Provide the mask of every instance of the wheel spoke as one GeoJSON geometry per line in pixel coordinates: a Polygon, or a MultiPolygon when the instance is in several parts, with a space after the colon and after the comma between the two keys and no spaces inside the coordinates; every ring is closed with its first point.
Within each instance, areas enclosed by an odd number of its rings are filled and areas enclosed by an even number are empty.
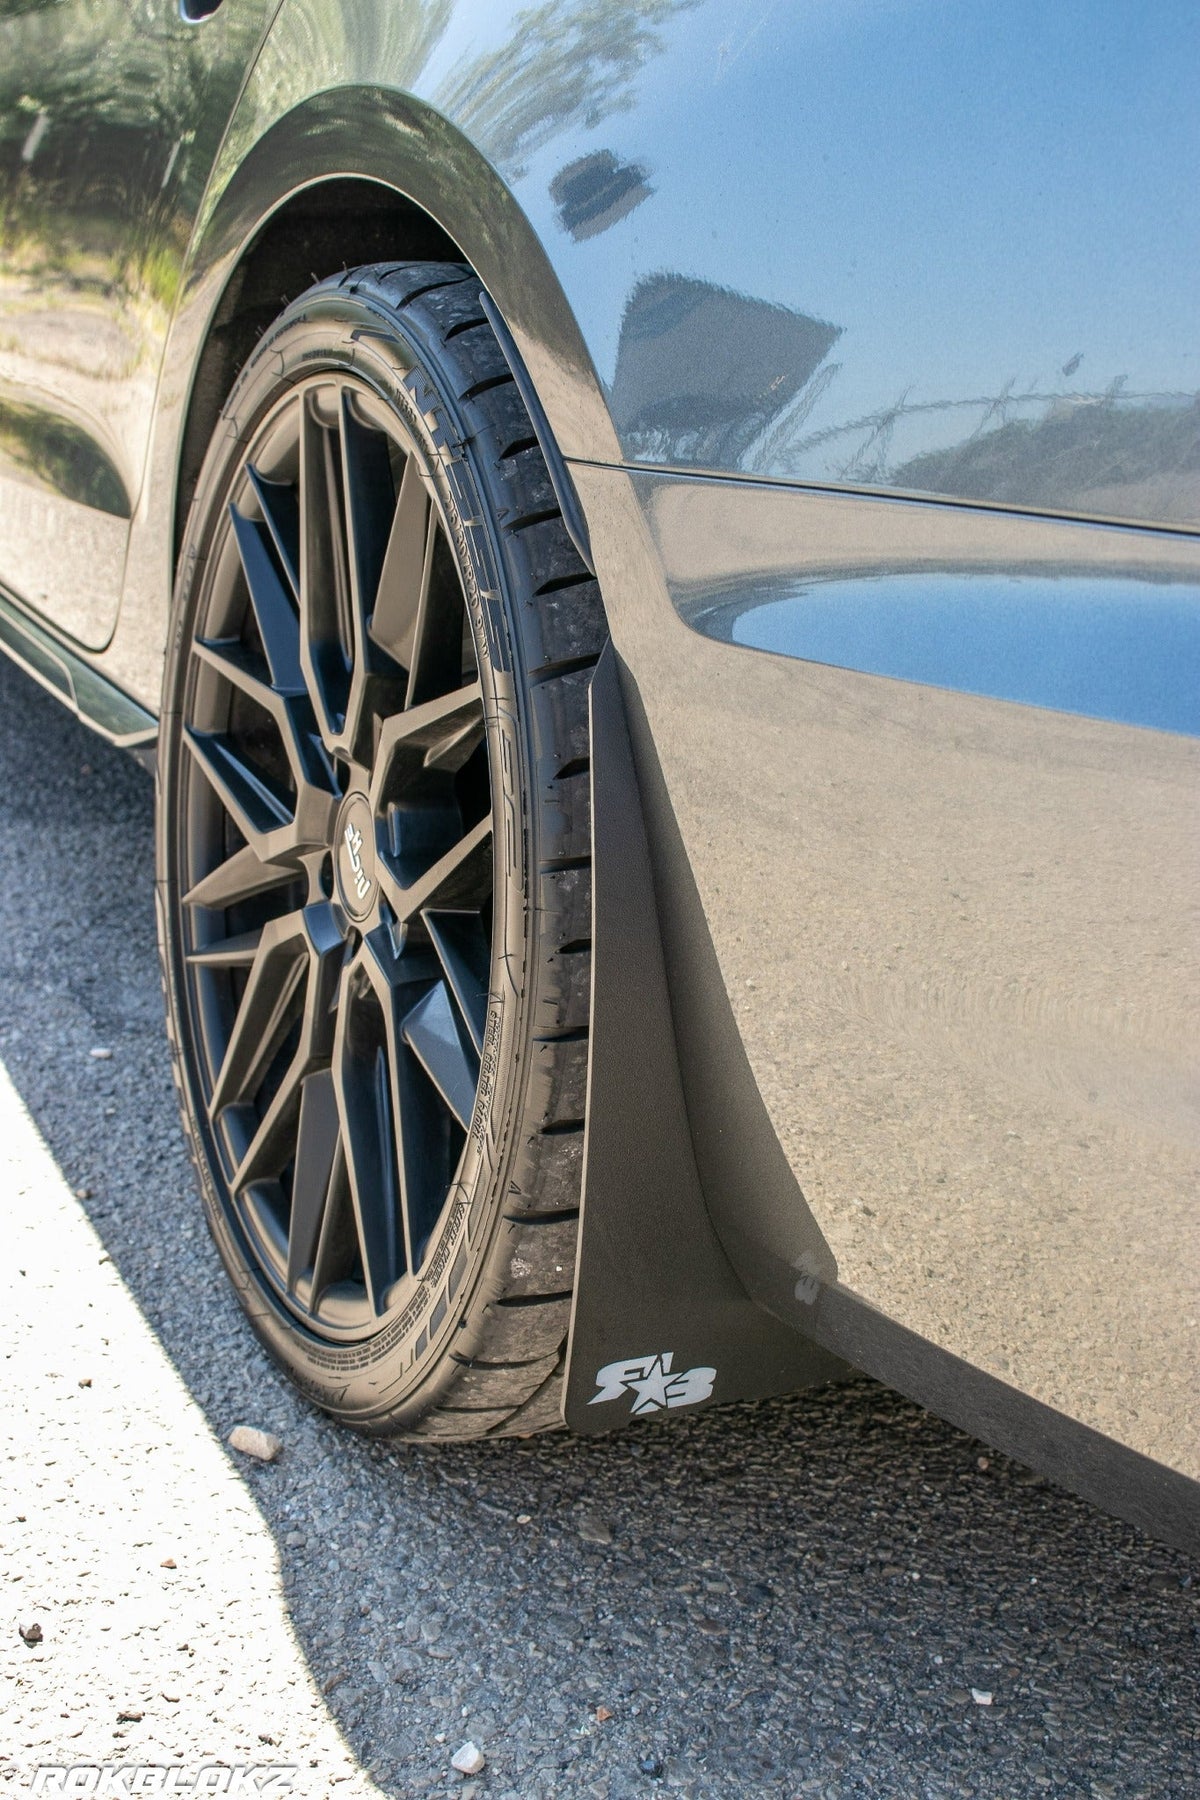
{"type": "Polygon", "coordinates": [[[298,618],[271,551],[271,533],[267,526],[247,519],[231,505],[230,515],[255,619],[271,674],[272,685],[280,692],[295,694],[305,691],[300,662],[300,630],[298,618]]]}
{"type": "Polygon", "coordinates": [[[187,952],[187,960],[192,966],[215,967],[248,967],[254,963],[261,939],[261,929],[213,940],[187,952]]]}
{"type": "Polygon", "coordinates": [[[327,1288],[332,1284],[350,1277],[361,1257],[350,1187],[335,1086],[333,1090],[336,1133],[332,1166],[314,1259],[309,1304],[310,1311],[315,1313],[327,1288]]]}
{"type": "MultiPolygon", "coordinates": [[[[253,466],[247,465],[246,473],[262,512],[266,525],[294,599],[299,599],[299,557],[300,519],[299,500],[295,485],[267,480],[253,466]]],[[[298,667],[298,620],[296,651],[298,667]]]]}
{"type": "Polygon", "coordinates": [[[320,1237],[330,1199],[330,1188],[340,1144],[340,1125],[332,1073],[328,1068],[310,1073],[303,1082],[300,1101],[288,1242],[287,1287],[292,1293],[304,1272],[315,1265],[320,1237]]]}
{"type": "Polygon", "coordinates": [[[484,904],[490,891],[492,875],[491,819],[488,815],[447,851],[423,874],[409,885],[403,885],[381,855],[377,864],[380,885],[398,920],[403,923],[436,904],[439,910],[478,911],[484,904]]]}
{"type": "Polygon", "coordinates": [[[287,800],[272,783],[241,754],[230,734],[198,731],[184,727],[183,740],[261,865],[286,859],[295,862],[307,851],[326,847],[337,802],[336,795],[319,782],[305,776],[298,780],[295,801],[287,800]]]}
{"type": "Polygon", "coordinates": [[[447,986],[457,1005],[477,1058],[481,1054],[488,1004],[489,948],[481,919],[476,915],[440,912],[425,910],[422,917],[445,974],[447,986]]]}
{"type": "Polygon", "coordinates": [[[400,668],[370,639],[369,622],[375,606],[397,501],[387,440],[383,432],[363,425],[356,414],[349,390],[342,390],[340,411],[344,516],[346,524],[353,662],[346,708],[344,739],[349,752],[369,754],[367,723],[369,716],[390,712],[399,706],[404,691],[400,668]]]}
{"type": "Polygon", "coordinates": [[[402,1028],[404,1041],[417,1057],[459,1125],[466,1131],[473,1110],[479,1071],[478,1061],[456,1016],[448,988],[444,982],[437,982],[405,1017],[402,1028]]]}
{"type": "Polygon", "coordinates": [[[366,1016],[367,1002],[361,987],[361,965],[355,963],[343,975],[332,1068],[352,1205],[368,1299],[373,1314],[383,1310],[385,1294],[405,1267],[404,1242],[398,1192],[391,1085],[387,1053],[366,1016]]]}
{"type": "Polygon", "coordinates": [[[300,466],[300,660],[316,717],[327,747],[341,742],[348,699],[353,633],[350,616],[350,584],[342,513],[341,482],[335,433],[316,416],[313,399],[307,398],[301,403],[300,466]]]}
{"type": "Polygon", "coordinates": [[[431,1232],[443,1211],[461,1145],[440,1095],[412,1050],[401,1040],[396,1058],[397,1134],[406,1232],[411,1270],[419,1272],[431,1232]]]}
{"type": "Polygon", "coordinates": [[[432,511],[418,610],[414,628],[405,705],[409,709],[461,685],[463,670],[464,607],[460,576],[436,511],[432,511]]]}
{"type": "Polygon", "coordinates": [[[313,939],[309,932],[312,923],[333,933],[332,921],[311,920],[309,916],[329,912],[328,907],[313,907],[270,921],[264,929],[213,1089],[209,1112],[214,1119],[230,1104],[249,1098],[256,1090],[298,1011],[298,995],[307,970],[313,939]]]}
{"type": "Polygon", "coordinates": [[[237,639],[214,640],[197,638],[192,646],[195,655],[279,722],[284,711],[281,698],[258,659],[237,639]]]}
{"type": "Polygon", "coordinates": [[[376,592],[369,634],[408,674],[405,708],[416,707],[462,684],[464,611],[461,581],[437,508],[433,505],[415,455],[410,455],[405,465],[376,592]]]}
{"type": "MultiPolygon", "coordinates": [[[[265,1176],[278,1174],[288,1160],[288,1150],[306,1078],[330,1060],[333,1040],[332,1005],[343,958],[343,945],[328,906],[319,904],[305,909],[301,918],[300,954],[307,959],[299,1041],[289,1066],[266,1109],[231,1183],[236,1191],[265,1176]]],[[[265,997],[258,1016],[267,1022],[263,1050],[273,1043],[265,997]]],[[[251,1068],[264,1068],[266,1063],[251,1051],[251,1068]]],[[[287,1020],[291,1010],[284,999],[282,1017],[287,1020]]],[[[280,984],[281,997],[286,991],[286,976],[280,984]]],[[[251,998],[249,988],[243,1002],[243,1010],[251,998]]],[[[244,1092],[251,1093],[256,1083],[249,1083],[244,1092]]],[[[273,1040],[277,1045],[281,1031],[273,1040]]]]}
{"type": "Polygon", "coordinates": [[[265,679],[259,661],[240,641],[197,639],[192,647],[197,657],[266,712],[274,721],[292,773],[298,796],[294,816],[308,812],[309,790],[332,797],[336,791],[335,773],[316,729],[307,694],[282,694],[265,679]]]}
{"type": "Polygon", "coordinates": [[[253,1183],[278,1174],[286,1163],[299,1111],[302,1087],[294,1060],[267,1107],[229,1184],[235,1193],[243,1192],[253,1183]]]}
{"type": "Polygon", "coordinates": [[[429,1234],[443,1207],[457,1155],[444,1100],[406,1036],[404,1021],[415,1009],[414,1000],[442,985],[436,981],[436,964],[427,956],[409,955],[398,960],[391,956],[384,932],[363,941],[362,970],[372,986],[382,1015],[390,1078],[391,1115],[394,1129],[407,1266],[417,1272],[429,1234]]]}
{"type": "Polygon", "coordinates": [[[452,774],[463,768],[484,741],[485,733],[482,706],[477,717],[466,717],[439,743],[428,750],[425,757],[425,768],[452,774]]]}
{"type": "Polygon", "coordinates": [[[407,456],[382,566],[369,629],[371,638],[401,666],[409,669],[413,660],[413,649],[430,548],[431,504],[415,455],[407,456]]]}
{"type": "Polygon", "coordinates": [[[411,754],[426,769],[439,769],[452,773],[467,760],[484,733],[483,699],[479,681],[452,690],[411,710],[400,711],[383,721],[376,756],[376,774],[373,782],[372,803],[378,811],[389,786],[396,755],[411,754]]]}
{"type": "Polygon", "coordinates": [[[235,905],[260,893],[294,880],[296,876],[296,869],[260,859],[255,849],[246,844],[221,862],[208,874],[195,883],[183,896],[182,904],[188,907],[197,906],[222,909],[235,905]]]}
{"type": "MultiPolygon", "coordinates": [[[[287,801],[240,753],[230,736],[215,732],[200,732],[184,727],[184,741],[225,807],[248,842],[266,851],[266,839],[292,824],[292,813],[287,801]]],[[[267,852],[259,860],[270,860],[267,852]]]]}
{"type": "Polygon", "coordinates": [[[382,432],[362,425],[356,414],[350,392],[343,388],[340,407],[344,501],[355,666],[366,669],[370,664],[366,619],[374,609],[397,500],[394,490],[387,438],[382,432]]]}

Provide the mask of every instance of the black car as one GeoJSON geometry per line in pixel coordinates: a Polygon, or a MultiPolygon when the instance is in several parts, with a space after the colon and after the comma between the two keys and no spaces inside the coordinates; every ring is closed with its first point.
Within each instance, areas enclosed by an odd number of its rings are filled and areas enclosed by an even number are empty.
{"type": "Polygon", "coordinates": [[[1197,736],[1200,732],[1200,403],[1196,390],[1197,12],[1184,4],[791,7],[684,0],[473,6],[466,0],[11,0],[0,9],[0,642],[38,681],[158,772],[157,900],[171,1053],[205,1207],[224,1264],[262,1340],[318,1404],[369,1433],[457,1437],[579,1429],[868,1372],[1164,1537],[1198,1542],[1197,736]]]}

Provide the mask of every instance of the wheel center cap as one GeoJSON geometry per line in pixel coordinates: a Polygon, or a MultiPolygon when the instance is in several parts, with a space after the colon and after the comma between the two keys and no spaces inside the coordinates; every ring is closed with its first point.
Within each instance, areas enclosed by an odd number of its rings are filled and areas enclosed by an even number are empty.
{"type": "Polygon", "coordinates": [[[374,822],[369,803],[362,793],[352,792],[344,801],[339,811],[333,853],[339,899],[346,912],[358,923],[367,917],[374,903],[377,883],[374,822]]]}

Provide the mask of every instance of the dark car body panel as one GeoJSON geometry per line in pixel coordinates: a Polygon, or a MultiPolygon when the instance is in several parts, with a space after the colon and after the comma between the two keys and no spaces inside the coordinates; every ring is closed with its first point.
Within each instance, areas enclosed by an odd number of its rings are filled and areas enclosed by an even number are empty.
{"type": "Polygon", "coordinates": [[[0,503],[4,518],[0,578],[79,641],[96,650],[111,636],[121,594],[129,519],[140,494],[162,357],[192,227],[227,123],[272,9],[272,0],[240,0],[197,32],[164,0],[139,8],[113,0],[26,0],[0,10],[0,209],[5,288],[0,300],[0,503]]]}
{"type": "MultiPolygon", "coordinates": [[[[777,1311],[780,1269],[893,1322],[906,1350],[859,1353],[873,1373],[899,1381],[913,1344],[1031,1400],[1031,1456],[1053,1412],[1177,1476],[1200,1478],[1196,1392],[1198,1289],[1196,662],[1200,612],[1200,413],[1196,359],[1197,14],[1191,6],[788,6],[691,0],[615,0],[608,6],[232,0],[198,26],[153,0],[144,30],[117,6],[103,54],[79,54],[108,12],[64,0],[0,14],[4,318],[17,320],[0,358],[0,582],[75,658],[143,708],[156,709],[185,470],[217,366],[206,360],[256,243],[299,197],[332,182],[349,210],[388,190],[412,206],[399,256],[429,253],[422,231],[437,230],[478,270],[541,412],[567,510],[577,505],[605,596],[644,784],[657,783],[653,854],[670,826],[698,908],[689,951],[665,950],[675,987],[704,960],[759,1104],[750,1133],[779,1176],[754,1193],[718,1155],[700,1158],[702,1199],[745,1286],[777,1311]],[[39,291],[70,341],[72,310],[86,316],[64,379],[39,291]],[[81,353],[103,323],[112,350],[79,378],[81,353]],[[59,23],[74,59],[48,56],[59,23]]],[[[908,1389],[953,1412],[953,1374],[908,1389]]],[[[812,1333],[842,1355],[853,1332],[812,1333]]]]}
{"type": "MultiPolygon", "coordinates": [[[[802,586],[806,565],[873,567],[882,590],[911,581],[908,551],[946,566],[1016,574],[1070,568],[1102,594],[1110,569],[1194,607],[1200,542],[1189,536],[706,479],[575,468],[618,648],[629,666],[740,1037],[776,1134],[846,1286],[926,1340],[1144,1453],[1194,1476],[1197,837],[1192,828],[1200,751],[1197,738],[729,645],[685,624],[680,614],[773,576],[802,586]]],[[[801,1220],[760,1205],[741,1228],[786,1268],[804,1261],[801,1220]]]]}

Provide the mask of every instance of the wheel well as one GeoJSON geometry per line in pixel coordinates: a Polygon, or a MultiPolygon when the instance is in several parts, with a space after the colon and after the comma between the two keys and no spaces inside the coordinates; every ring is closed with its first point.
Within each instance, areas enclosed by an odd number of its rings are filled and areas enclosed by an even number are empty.
{"type": "Polygon", "coordinates": [[[198,363],[184,423],[176,501],[173,555],[177,557],[187,515],[210,438],[237,375],[261,335],[287,304],[313,283],[357,265],[394,260],[464,261],[458,246],[422,208],[384,184],[348,177],[328,180],[303,189],[273,213],[247,247],[231,276],[209,329],[198,363]]]}

